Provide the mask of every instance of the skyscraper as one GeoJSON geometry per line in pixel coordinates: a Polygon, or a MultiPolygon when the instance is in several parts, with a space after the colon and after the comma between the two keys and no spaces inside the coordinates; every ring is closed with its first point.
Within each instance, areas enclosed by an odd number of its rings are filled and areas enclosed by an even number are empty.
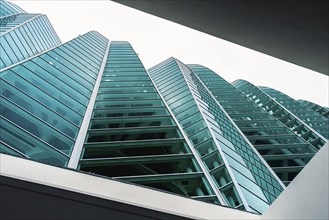
{"type": "MultiPolygon", "coordinates": [[[[323,146],[325,140],[321,139],[310,143],[300,134],[288,129],[286,124],[283,123],[283,119],[288,120],[286,116],[291,114],[286,112],[285,117],[281,118],[276,114],[267,113],[269,103],[263,106],[264,103],[253,102],[252,100],[258,100],[257,96],[250,95],[246,96],[212,71],[204,67],[196,65],[189,65],[192,70],[208,88],[215,98],[235,122],[250,142],[264,158],[285,184],[288,185],[291,181],[313,156],[319,147],[323,146]],[[298,145],[293,145],[295,143],[298,145]]],[[[302,124],[298,128],[308,129],[303,127],[303,123],[295,118],[292,122],[302,124]]],[[[232,84],[237,86],[237,80],[232,84]]]]}
{"type": "Polygon", "coordinates": [[[1,37],[1,65],[0,111],[1,115],[0,132],[0,152],[6,154],[108,178],[191,198],[197,200],[259,214],[267,209],[324,144],[328,133],[324,124],[326,119],[317,112],[305,107],[307,113],[291,108],[299,104],[298,108],[306,104],[295,100],[279,104],[278,92],[262,87],[258,88],[245,81],[239,80],[231,84],[209,69],[200,65],[186,65],[174,58],[170,58],[147,70],[130,44],[124,41],[111,41],[96,31],[89,32],[62,44],[44,15],[27,13],[11,3],[0,1],[2,10],[0,19],[1,37]]]}
{"type": "Polygon", "coordinates": [[[59,45],[61,42],[49,21],[46,15],[40,14],[35,14],[27,13],[16,5],[6,1],[0,1],[1,12],[0,13],[0,40],[1,44],[0,51],[1,49],[0,69],[4,68],[18,62],[51,48],[59,45]]]}
{"type": "Polygon", "coordinates": [[[88,121],[88,130],[81,157],[72,158],[70,165],[75,168],[78,162],[78,169],[114,178],[120,180],[127,181],[191,197],[197,199],[221,204],[222,197],[213,187],[213,181],[204,171],[204,165],[200,163],[182,134],[173,117],[164,103],[145,70],[140,60],[128,42],[119,42],[115,41],[110,43],[107,57],[104,63],[101,75],[98,81],[99,88],[92,107],[93,111],[91,117],[88,121]]]}
{"type": "Polygon", "coordinates": [[[329,132],[328,134],[329,126],[328,111],[329,110],[325,111],[325,108],[321,108],[317,107],[318,108],[315,108],[320,110],[320,112],[315,111],[308,108],[305,108],[302,102],[297,101],[283,93],[271,88],[265,87],[259,87],[260,91],[261,90],[269,96],[273,98],[275,101],[279,103],[289,111],[300,119],[306,124],[315,130],[315,132],[319,133],[322,137],[322,139],[326,138],[327,140],[329,137],[329,132]]]}
{"type": "Polygon", "coordinates": [[[35,160],[61,166],[67,166],[72,151],[86,110],[104,54],[108,40],[95,32],[90,32],[51,50],[40,54],[35,57],[30,58],[18,64],[8,67],[1,72],[1,150],[35,160]]]}
{"type": "Polygon", "coordinates": [[[304,100],[297,100],[309,109],[313,110],[313,111],[317,112],[321,115],[322,115],[327,118],[329,119],[329,108],[327,107],[321,106],[312,102],[304,100]]]}
{"type": "Polygon", "coordinates": [[[241,133],[232,120],[217,102],[212,95],[204,85],[187,66],[173,58],[171,58],[150,69],[149,72],[156,85],[159,89],[169,107],[173,112],[197,151],[203,161],[207,166],[207,170],[212,177],[223,195],[229,189],[234,197],[233,201],[244,201],[251,209],[260,212],[273,202],[283,189],[282,183],[277,178],[255,149],[241,133]],[[252,187],[253,191],[249,192],[252,187]]]}
{"type": "Polygon", "coordinates": [[[11,15],[19,13],[25,13],[25,11],[18,6],[10,2],[5,1],[1,1],[0,3],[1,7],[0,16],[3,17],[10,15],[11,15]]]}

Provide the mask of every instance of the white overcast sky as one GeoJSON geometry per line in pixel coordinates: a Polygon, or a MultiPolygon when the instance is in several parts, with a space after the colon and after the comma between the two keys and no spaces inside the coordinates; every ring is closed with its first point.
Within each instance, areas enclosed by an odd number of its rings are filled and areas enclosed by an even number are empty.
{"type": "Polygon", "coordinates": [[[329,105],[328,89],[329,85],[329,77],[324,75],[266,55],[229,42],[180,25],[110,1],[36,1],[25,0],[21,1],[11,1],[30,13],[42,13],[47,15],[63,43],[91,30],[96,30],[111,40],[120,40],[129,41],[147,69],[172,56],[187,64],[201,64],[211,69],[228,81],[231,82],[237,79],[244,79],[256,85],[268,86],[285,93],[296,99],[305,99],[325,106],[329,105]]]}

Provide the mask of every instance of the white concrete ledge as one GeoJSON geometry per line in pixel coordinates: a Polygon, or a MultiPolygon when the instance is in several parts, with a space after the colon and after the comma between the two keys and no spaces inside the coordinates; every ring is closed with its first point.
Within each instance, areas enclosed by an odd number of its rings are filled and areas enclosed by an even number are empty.
{"type": "Polygon", "coordinates": [[[210,204],[183,197],[170,194],[134,185],[82,173],[73,170],[60,168],[4,154],[0,154],[0,174],[3,176],[45,185],[101,198],[149,209],[195,219],[215,219],[219,220],[238,219],[260,219],[260,216],[246,212],[210,204]]]}
{"type": "Polygon", "coordinates": [[[0,175],[8,177],[31,182],[96,197],[162,212],[194,219],[215,219],[219,220],[248,219],[258,220],[265,219],[267,220],[280,219],[284,220],[289,219],[328,219],[328,142],[315,156],[303,170],[262,216],[229,208],[214,205],[175,195],[104,178],[78,172],[78,171],[56,167],[4,154],[0,154],[0,175]]]}
{"type": "Polygon", "coordinates": [[[328,141],[318,152],[301,172],[297,176],[286,189],[277,199],[263,215],[261,219],[270,219],[268,220],[277,219],[290,219],[307,220],[314,219],[318,220],[323,219],[329,219],[328,210],[329,205],[328,202],[329,198],[328,189],[329,180],[328,182],[328,141]]]}

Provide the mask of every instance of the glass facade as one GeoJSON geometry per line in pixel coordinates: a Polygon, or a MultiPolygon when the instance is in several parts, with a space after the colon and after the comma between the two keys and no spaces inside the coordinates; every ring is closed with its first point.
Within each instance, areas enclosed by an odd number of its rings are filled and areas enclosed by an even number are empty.
{"type": "Polygon", "coordinates": [[[13,10],[6,10],[8,5],[15,5],[1,0],[1,11],[6,11],[5,13],[1,13],[0,22],[0,49],[1,53],[0,62],[0,69],[4,68],[56,46],[62,43],[61,42],[46,16],[41,14],[30,14],[11,8],[13,10]]]}
{"type": "Polygon", "coordinates": [[[329,115],[328,111],[324,108],[320,108],[318,107],[314,109],[320,109],[320,112],[314,111],[304,107],[303,104],[296,100],[290,97],[283,93],[271,88],[259,86],[258,88],[268,95],[273,99],[284,107],[296,116],[305,123],[311,127],[321,135],[327,139],[329,138],[329,115]],[[323,113],[324,115],[320,114],[323,113]]]}
{"type": "MultiPolygon", "coordinates": [[[[318,150],[309,143],[289,129],[280,121],[261,107],[255,103],[233,86],[208,68],[198,65],[188,65],[191,69],[205,85],[220,104],[249,141],[258,151],[285,185],[288,185],[293,179],[315,154],[318,150]]],[[[262,185],[262,181],[258,179],[258,183],[262,185]]]]}
{"type": "Polygon", "coordinates": [[[4,1],[1,0],[0,3],[0,17],[2,17],[15,14],[21,13],[25,13],[25,11],[18,6],[10,2],[4,1]]]}
{"type": "Polygon", "coordinates": [[[298,100],[301,104],[311,110],[316,112],[325,117],[329,119],[329,109],[328,107],[324,107],[309,101],[303,100],[298,100]]]}
{"type": "Polygon", "coordinates": [[[88,131],[78,168],[80,170],[114,178],[118,180],[126,181],[186,196],[204,201],[219,203],[218,199],[210,185],[188,144],[150,79],[137,55],[128,42],[113,41],[110,45],[109,52],[94,106],[93,113],[89,124],[88,131]]]}
{"type": "MultiPolygon", "coordinates": [[[[313,128],[306,123],[286,108],[280,103],[268,95],[260,89],[249,82],[242,80],[237,80],[231,83],[251,100],[271,115],[276,118],[292,131],[300,137],[312,145],[316,148],[319,149],[326,143],[327,139],[321,135],[313,128]]],[[[328,129],[326,129],[326,121],[322,121],[319,123],[315,122],[315,125],[321,124],[320,128],[323,134],[328,134],[328,129]]],[[[301,114],[305,121],[309,122],[320,117],[319,115],[315,115],[315,117],[311,117],[306,115],[305,117],[301,114]]],[[[308,111],[307,108],[300,106],[302,112],[306,111],[310,114],[314,115],[312,111],[308,111]]]]}
{"type": "Polygon", "coordinates": [[[108,40],[101,36],[96,32],[89,32],[54,49],[22,63],[0,72],[1,80],[1,111],[1,141],[1,152],[12,152],[23,157],[30,158],[39,161],[61,166],[66,166],[74,145],[79,128],[94,85],[95,80],[105,51],[108,40]]]}
{"type": "Polygon", "coordinates": [[[269,206],[281,192],[283,188],[280,184],[280,180],[275,178],[256,151],[248,144],[242,134],[237,129],[218,103],[195,75],[192,67],[191,69],[176,59],[171,58],[149,69],[149,73],[170,108],[179,122],[201,157],[209,172],[229,206],[242,209],[261,213],[269,206]]]}
{"type": "Polygon", "coordinates": [[[211,70],[200,65],[186,65],[174,58],[170,58],[146,71],[138,56],[129,43],[124,41],[110,41],[96,31],[88,32],[62,45],[45,14],[29,14],[13,4],[5,1],[0,1],[0,39],[1,43],[0,76],[0,152],[57,166],[66,167],[175,194],[198,200],[255,213],[263,213],[325,143],[328,109],[306,101],[297,101],[275,90],[263,87],[258,88],[245,80],[238,80],[230,84],[211,70]]]}

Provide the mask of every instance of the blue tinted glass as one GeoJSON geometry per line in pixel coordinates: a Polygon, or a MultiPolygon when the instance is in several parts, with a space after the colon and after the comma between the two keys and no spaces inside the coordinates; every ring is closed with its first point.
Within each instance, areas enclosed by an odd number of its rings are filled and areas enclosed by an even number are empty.
{"type": "Polygon", "coordinates": [[[34,98],[36,100],[53,110],[57,112],[57,113],[71,121],[75,124],[80,125],[82,118],[82,116],[72,110],[48,94],[35,87],[21,78],[22,77],[17,77],[13,72],[9,71],[6,71],[1,73],[3,78],[4,79],[12,85],[16,87],[22,91],[27,95],[34,98]]]}
{"type": "Polygon", "coordinates": [[[35,116],[61,131],[66,134],[72,138],[76,138],[75,137],[79,128],[72,123],[66,120],[40,103],[27,96],[12,86],[5,82],[2,82],[1,87],[1,95],[2,95],[18,105],[35,116]]]}
{"type": "Polygon", "coordinates": [[[55,59],[63,65],[64,65],[68,68],[75,72],[75,74],[77,74],[83,76],[84,79],[93,84],[95,82],[95,78],[86,72],[85,72],[77,67],[78,66],[74,65],[70,62],[66,60],[66,59],[70,57],[66,57],[65,59],[65,54],[64,57],[60,56],[59,54],[54,52],[56,50],[51,50],[53,51],[50,51],[46,54],[48,55],[55,59]]]}
{"type": "MultiPolygon", "coordinates": [[[[32,60],[34,61],[34,62],[44,69],[45,69],[50,73],[68,84],[78,91],[82,94],[88,97],[91,95],[91,91],[87,88],[82,85],[84,84],[80,83],[80,81],[86,83],[87,82],[80,77],[75,74],[70,75],[71,71],[68,70],[70,69],[62,69],[62,71],[60,71],[59,66],[54,63],[50,62],[47,62],[39,57],[32,60]]],[[[88,86],[92,88],[92,87],[89,83],[88,86]]]]}
{"type": "Polygon", "coordinates": [[[24,76],[24,80],[28,81],[37,87],[41,89],[60,101],[64,103],[69,107],[78,112],[82,114],[85,110],[85,106],[84,106],[73,99],[63,92],[57,89],[52,85],[44,80],[35,75],[29,70],[22,66],[17,66],[11,69],[20,76],[24,76]]]}
{"type": "Polygon", "coordinates": [[[39,139],[16,126],[1,117],[0,120],[0,137],[1,141],[2,141],[8,145],[13,147],[20,152],[28,156],[32,159],[42,162],[54,165],[61,166],[65,166],[69,158],[54,149],[50,146],[39,139]]]}
{"type": "Polygon", "coordinates": [[[65,93],[82,104],[85,105],[88,103],[88,99],[80,93],[79,93],[73,88],[64,81],[62,81],[55,77],[51,74],[50,73],[49,69],[44,69],[39,66],[33,62],[25,62],[23,65],[35,74],[37,75],[44,80],[51,84],[55,87],[61,91],[65,93]]]}
{"type": "Polygon", "coordinates": [[[73,141],[65,135],[61,133],[49,126],[44,123],[32,115],[18,107],[12,103],[4,99],[1,99],[1,105],[0,107],[1,115],[17,125],[23,129],[28,131],[37,137],[41,139],[52,146],[65,153],[69,154],[73,145],[73,141]]]}
{"type": "MultiPolygon", "coordinates": [[[[90,91],[93,89],[93,84],[89,81],[87,81],[88,78],[82,73],[79,74],[71,69],[62,62],[62,61],[52,57],[46,54],[44,54],[39,57],[40,58],[41,58],[57,69],[71,78],[82,86],[86,88],[90,91]]],[[[38,58],[38,62],[43,63],[42,66],[46,66],[45,61],[44,63],[41,59],[39,60],[38,58]]]]}
{"type": "Polygon", "coordinates": [[[35,51],[34,49],[35,53],[42,51],[38,43],[35,35],[27,26],[28,25],[23,25],[22,27],[30,39],[32,43],[33,41],[33,45],[35,49],[35,51]]]}
{"type": "Polygon", "coordinates": [[[11,36],[13,40],[16,44],[19,50],[22,54],[23,57],[22,58],[22,59],[25,58],[29,57],[28,56],[28,54],[23,45],[21,41],[18,39],[16,33],[15,35],[15,31],[14,31],[10,33],[10,37],[11,36]]]}
{"type": "Polygon", "coordinates": [[[10,45],[8,43],[6,39],[7,39],[7,37],[1,36],[0,38],[0,42],[4,50],[8,56],[11,62],[7,64],[9,65],[13,63],[18,61],[18,59],[10,45]]]}
{"type": "Polygon", "coordinates": [[[28,57],[33,55],[33,53],[30,47],[27,42],[28,39],[24,38],[21,31],[23,29],[19,28],[15,30],[15,34],[17,35],[18,39],[18,41],[22,42],[22,43],[24,47],[27,52],[27,55],[28,57]]]}
{"type": "Polygon", "coordinates": [[[32,41],[30,37],[31,37],[33,36],[29,36],[29,35],[26,31],[24,27],[23,26],[19,28],[18,29],[22,35],[24,40],[25,40],[27,47],[29,47],[32,52],[32,54],[36,54],[38,51],[36,47],[34,42],[32,41]]]}

